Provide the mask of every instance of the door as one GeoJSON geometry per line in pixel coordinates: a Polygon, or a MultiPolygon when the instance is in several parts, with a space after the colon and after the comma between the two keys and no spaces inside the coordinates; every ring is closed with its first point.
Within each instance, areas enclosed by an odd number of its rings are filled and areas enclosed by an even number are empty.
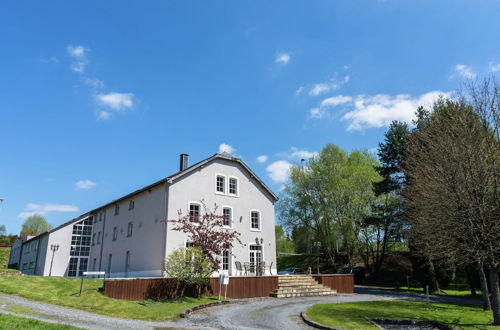
{"type": "Polygon", "coordinates": [[[250,253],[249,257],[250,267],[250,273],[252,273],[258,276],[258,270],[259,266],[262,261],[262,246],[260,245],[250,245],[250,253]]]}

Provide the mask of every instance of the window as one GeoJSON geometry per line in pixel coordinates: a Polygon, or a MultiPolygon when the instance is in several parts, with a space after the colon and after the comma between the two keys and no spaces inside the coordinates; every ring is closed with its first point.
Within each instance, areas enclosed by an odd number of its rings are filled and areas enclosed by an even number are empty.
{"type": "Polygon", "coordinates": [[[224,194],[225,192],[225,177],[221,175],[217,175],[216,180],[216,192],[224,194]]]}
{"type": "Polygon", "coordinates": [[[232,225],[232,209],[229,207],[223,207],[223,225],[229,227],[232,225]]]}
{"type": "Polygon", "coordinates": [[[127,237],[128,237],[132,236],[133,230],[133,223],[131,222],[128,223],[127,237]]]}
{"type": "Polygon", "coordinates": [[[189,208],[190,221],[194,222],[198,222],[199,221],[200,211],[200,204],[190,203],[189,208]]]}
{"type": "Polygon", "coordinates": [[[186,248],[190,247],[194,247],[194,243],[192,242],[185,242],[185,246],[186,248]]]}
{"type": "Polygon", "coordinates": [[[95,245],[96,233],[93,233],[92,238],[92,246],[94,246],[95,245]]]}
{"type": "Polygon", "coordinates": [[[129,210],[130,210],[134,209],[135,205],[135,204],[134,200],[130,200],[129,205],[129,210]]]}
{"type": "Polygon", "coordinates": [[[222,269],[225,270],[229,270],[230,260],[230,252],[229,247],[226,243],[224,246],[222,258],[222,269]]]}
{"type": "Polygon", "coordinates": [[[125,268],[125,272],[127,277],[128,275],[130,263],[130,251],[126,251],[125,268]]]}
{"type": "Polygon", "coordinates": [[[29,268],[32,269],[34,269],[35,265],[35,262],[30,262],[29,268]]]}
{"type": "Polygon", "coordinates": [[[113,239],[112,239],[113,241],[117,240],[117,238],[118,230],[116,226],[113,228],[113,239]]]}
{"type": "Polygon", "coordinates": [[[111,273],[112,259],[112,254],[109,254],[108,259],[108,261],[107,272],[109,278],[111,273]]]}
{"type": "Polygon", "coordinates": [[[97,235],[97,244],[100,244],[101,234],[101,232],[98,232],[97,235]]]}
{"type": "Polygon", "coordinates": [[[78,276],[82,276],[84,274],[82,273],[87,271],[88,263],[88,258],[80,258],[80,262],[79,267],[78,276]]]}
{"type": "Polygon", "coordinates": [[[117,205],[119,204],[115,205],[115,209],[114,214],[115,216],[119,214],[119,205],[117,205]]]}
{"type": "Polygon", "coordinates": [[[256,211],[251,211],[251,229],[256,230],[260,230],[260,212],[256,211]]]}
{"type": "Polygon", "coordinates": [[[104,211],[100,213],[99,217],[99,221],[101,221],[105,220],[105,211],[104,211]]]}
{"type": "Polygon", "coordinates": [[[229,180],[229,194],[232,195],[237,196],[238,194],[238,179],[233,177],[230,177],[229,180]]]}
{"type": "Polygon", "coordinates": [[[70,258],[70,260],[68,268],[68,276],[71,277],[75,277],[77,273],[78,263],[78,258],[70,258]]]}

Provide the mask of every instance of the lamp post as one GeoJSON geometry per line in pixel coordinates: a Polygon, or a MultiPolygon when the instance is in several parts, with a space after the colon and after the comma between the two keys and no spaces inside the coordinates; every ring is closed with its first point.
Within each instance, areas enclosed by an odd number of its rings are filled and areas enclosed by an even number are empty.
{"type": "Polygon", "coordinates": [[[54,256],[55,252],[59,249],[59,245],[57,244],[51,244],[50,248],[53,253],[51,261],[50,269],[49,274],[50,277],[51,275],[51,273],[53,264],[54,256]]]}
{"type": "Polygon", "coordinates": [[[319,254],[321,246],[321,242],[317,241],[319,242],[315,242],[314,245],[316,247],[317,251],[317,272],[318,276],[320,274],[319,265],[319,254]]]}

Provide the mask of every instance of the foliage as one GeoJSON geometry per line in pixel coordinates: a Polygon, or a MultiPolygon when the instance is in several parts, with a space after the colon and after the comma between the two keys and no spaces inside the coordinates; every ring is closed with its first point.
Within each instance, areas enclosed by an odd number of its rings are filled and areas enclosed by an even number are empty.
{"type": "Polygon", "coordinates": [[[42,215],[41,215],[36,214],[31,216],[26,219],[22,226],[21,233],[22,234],[37,234],[45,232],[50,230],[52,227],[42,215]]]}
{"type": "Polygon", "coordinates": [[[362,220],[371,213],[371,205],[374,201],[375,197],[372,187],[374,183],[380,181],[380,177],[375,170],[376,161],[368,152],[355,151],[348,153],[333,145],[326,145],[318,156],[311,159],[305,167],[296,166],[291,168],[290,182],[286,184],[278,206],[280,218],[283,224],[295,234],[298,231],[312,235],[302,240],[307,242],[309,252],[314,252],[310,245],[316,241],[321,242],[321,249],[327,257],[330,263],[334,265],[337,246],[340,242],[348,257],[348,264],[354,263],[353,258],[359,247],[359,234],[362,220]]]}
{"type": "Polygon", "coordinates": [[[194,216],[189,214],[182,216],[181,210],[178,211],[179,219],[175,220],[167,220],[175,225],[171,229],[175,231],[180,231],[188,234],[189,240],[195,248],[197,246],[212,263],[214,271],[220,268],[220,257],[225,249],[230,250],[234,245],[235,240],[240,244],[242,244],[239,238],[240,233],[230,228],[224,228],[224,216],[216,214],[217,209],[217,205],[214,206],[214,211],[210,211],[206,206],[202,200],[203,214],[194,216]]]}
{"type": "Polygon", "coordinates": [[[168,277],[178,280],[181,284],[181,298],[183,297],[185,288],[189,286],[195,286],[199,287],[198,294],[200,298],[201,286],[208,283],[208,282],[213,270],[211,262],[199,248],[193,247],[189,247],[187,248],[181,248],[173,251],[166,259],[164,265],[164,274],[168,277]]]}
{"type": "Polygon", "coordinates": [[[279,253],[293,253],[295,252],[295,248],[294,243],[290,238],[284,231],[282,226],[278,225],[275,225],[275,230],[276,252],[279,253]]]}
{"type": "MultiPolygon", "coordinates": [[[[498,187],[500,186],[500,142],[498,132],[498,120],[500,93],[498,86],[495,81],[491,89],[482,89],[468,101],[464,98],[456,100],[440,100],[435,103],[430,111],[420,113],[416,131],[411,135],[405,166],[405,173],[408,179],[406,194],[409,204],[409,215],[412,227],[410,241],[415,250],[428,260],[432,274],[433,258],[465,264],[476,263],[481,272],[484,265],[488,269],[492,286],[492,301],[495,323],[500,325],[500,290],[498,284],[498,276],[500,269],[500,200],[498,187]]],[[[481,276],[482,290],[486,304],[489,303],[485,277],[481,276]]]]}
{"type": "Polygon", "coordinates": [[[138,301],[131,301],[109,298],[99,291],[103,284],[103,279],[84,279],[84,290],[82,296],[78,296],[80,288],[80,279],[63,277],[19,276],[0,276],[0,292],[10,294],[14,294],[28,299],[86,311],[99,314],[122,318],[156,321],[176,319],[179,315],[187,309],[202,304],[217,301],[216,297],[191,298],[187,297],[181,300],[174,300],[166,301],[145,306],[138,301]]]}
{"type": "Polygon", "coordinates": [[[0,236],[5,236],[7,235],[6,226],[4,225],[0,225],[0,236]]]}
{"type": "Polygon", "coordinates": [[[328,326],[336,328],[349,329],[378,329],[365,318],[378,318],[404,320],[413,320],[434,321],[449,325],[455,329],[493,329],[496,327],[487,327],[491,322],[491,315],[485,313],[479,308],[462,306],[447,304],[429,304],[421,302],[397,301],[386,300],[382,301],[361,302],[334,304],[323,304],[315,305],[309,308],[306,313],[309,318],[315,321],[328,326]]]}

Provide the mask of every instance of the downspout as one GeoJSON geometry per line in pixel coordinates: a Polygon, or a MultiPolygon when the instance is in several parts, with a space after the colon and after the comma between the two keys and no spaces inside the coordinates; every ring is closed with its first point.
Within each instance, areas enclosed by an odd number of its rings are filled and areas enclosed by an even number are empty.
{"type": "Polygon", "coordinates": [[[169,182],[167,179],[165,182],[165,197],[164,201],[165,207],[165,214],[164,218],[165,228],[163,235],[164,238],[162,256],[162,260],[161,267],[162,267],[161,271],[162,277],[163,275],[164,264],[165,262],[166,256],[167,242],[168,222],[168,198],[169,186],[169,182]]]}

